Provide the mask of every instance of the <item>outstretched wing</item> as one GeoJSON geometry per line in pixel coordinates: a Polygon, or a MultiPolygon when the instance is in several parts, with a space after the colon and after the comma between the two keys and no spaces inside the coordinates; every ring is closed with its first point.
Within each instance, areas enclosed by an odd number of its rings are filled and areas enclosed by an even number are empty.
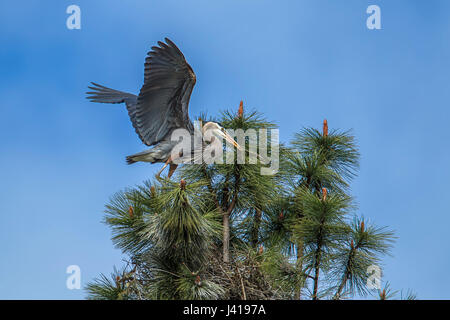
{"type": "Polygon", "coordinates": [[[183,54],[171,40],[165,38],[165,43],[159,41],[157,46],[152,47],[145,61],[144,84],[141,89],[138,98],[135,113],[135,122],[137,130],[143,142],[149,146],[156,144],[162,140],[175,129],[180,128],[185,128],[192,131],[192,124],[189,118],[188,111],[189,100],[196,81],[196,77],[192,69],[185,59],[183,54]]]}

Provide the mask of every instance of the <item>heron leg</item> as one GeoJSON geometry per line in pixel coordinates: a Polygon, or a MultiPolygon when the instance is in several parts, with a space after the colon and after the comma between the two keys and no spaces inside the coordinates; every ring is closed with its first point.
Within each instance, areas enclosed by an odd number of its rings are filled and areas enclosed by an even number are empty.
{"type": "Polygon", "coordinates": [[[179,155],[174,158],[171,157],[173,156],[169,156],[169,157],[166,161],[164,165],[161,169],[157,174],[156,176],[159,180],[160,179],[160,175],[164,170],[167,166],[168,165],[170,165],[169,173],[168,174],[168,178],[170,178],[171,177],[178,166],[178,164],[174,164],[171,162],[175,159],[179,158],[182,155],[179,155]]]}
{"type": "Polygon", "coordinates": [[[178,166],[178,164],[176,164],[170,163],[170,167],[168,175],[168,179],[169,178],[171,177],[178,166]]]}
{"type": "Polygon", "coordinates": [[[171,161],[171,157],[169,155],[169,157],[166,161],[164,165],[161,169],[157,174],[156,177],[159,178],[160,178],[160,175],[171,161]]]}

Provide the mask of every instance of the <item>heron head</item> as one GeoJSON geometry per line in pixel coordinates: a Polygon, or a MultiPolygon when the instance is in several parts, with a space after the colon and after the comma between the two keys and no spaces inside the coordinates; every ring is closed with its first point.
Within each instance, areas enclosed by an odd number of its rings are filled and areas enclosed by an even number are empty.
{"type": "Polygon", "coordinates": [[[214,122],[207,122],[202,128],[202,132],[204,139],[204,141],[208,142],[212,142],[215,137],[219,138],[220,139],[224,139],[239,149],[240,149],[240,147],[234,139],[227,133],[225,128],[222,127],[218,124],[214,122]],[[209,135],[205,133],[209,131],[209,135]]]}

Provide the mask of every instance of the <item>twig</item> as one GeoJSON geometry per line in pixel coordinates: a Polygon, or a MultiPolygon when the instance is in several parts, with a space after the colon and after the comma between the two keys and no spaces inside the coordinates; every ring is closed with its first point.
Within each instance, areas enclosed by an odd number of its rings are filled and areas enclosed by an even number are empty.
{"type": "Polygon", "coordinates": [[[246,294],[244,285],[242,277],[238,267],[236,265],[236,269],[238,273],[240,280],[243,296],[243,300],[247,300],[246,298],[246,294]]]}

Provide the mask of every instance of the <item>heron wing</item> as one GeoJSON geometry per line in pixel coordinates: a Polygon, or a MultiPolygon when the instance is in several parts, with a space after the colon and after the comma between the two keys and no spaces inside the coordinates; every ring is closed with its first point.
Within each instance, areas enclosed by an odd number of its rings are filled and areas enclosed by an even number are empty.
{"type": "Polygon", "coordinates": [[[189,118],[188,111],[189,100],[196,81],[196,77],[192,69],[185,59],[182,53],[173,42],[166,38],[164,42],[158,42],[158,46],[152,47],[146,58],[145,64],[144,83],[140,91],[137,101],[135,116],[136,127],[138,128],[139,135],[144,143],[150,146],[159,142],[175,129],[180,128],[190,129],[192,125],[189,118]]]}

